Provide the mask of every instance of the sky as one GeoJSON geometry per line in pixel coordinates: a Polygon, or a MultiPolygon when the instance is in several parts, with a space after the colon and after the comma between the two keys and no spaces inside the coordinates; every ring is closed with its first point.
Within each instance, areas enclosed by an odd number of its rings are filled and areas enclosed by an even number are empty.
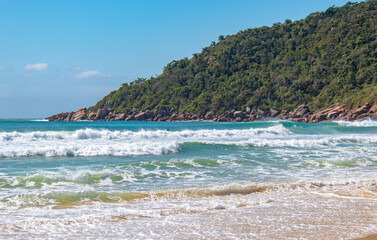
{"type": "Polygon", "coordinates": [[[36,0],[0,0],[0,118],[43,118],[61,112],[74,111],[79,108],[92,106],[110,92],[119,88],[122,83],[133,81],[138,77],[147,78],[161,74],[164,66],[171,61],[187,57],[191,58],[193,53],[201,52],[202,48],[217,40],[219,35],[231,35],[248,28],[267,26],[290,19],[294,21],[304,18],[312,12],[323,11],[332,6],[341,6],[348,2],[343,0],[209,0],[36,0]]]}

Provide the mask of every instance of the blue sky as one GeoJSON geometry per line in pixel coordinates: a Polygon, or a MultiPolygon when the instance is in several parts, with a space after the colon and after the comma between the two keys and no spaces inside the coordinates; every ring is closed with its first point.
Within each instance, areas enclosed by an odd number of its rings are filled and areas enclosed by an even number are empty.
{"type": "Polygon", "coordinates": [[[100,0],[0,0],[0,118],[42,118],[59,112],[76,110],[81,107],[88,107],[93,105],[112,90],[118,89],[123,82],[129,82],[139,77],[155,76],[161,73],[164,66],[172,60],[190,57],[222,35],[234,34],[241,30],[265,25],[269,26],[276,22],[284,22],[285,19],[298,20],[313,12],[325,10],[332,5],[341,6],[348,2],[344,0],[318,0],[314,1],[304,0],[184,0],[100,0]]]}

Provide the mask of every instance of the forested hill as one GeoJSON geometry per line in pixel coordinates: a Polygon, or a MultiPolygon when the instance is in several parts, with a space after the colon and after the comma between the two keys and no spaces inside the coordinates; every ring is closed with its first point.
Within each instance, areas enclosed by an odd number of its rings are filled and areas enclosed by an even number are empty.
{"type": "Polygon", "coordinates": [[[192,57],[170,62],[165,66],[162,74],[154,78],[137,80],[128,84],[124,83],[119,89],[110,93],[88,110],[94,111],[100,108],[110,108],[117,111],[126,111],[138,107],[141,111],[149,109],[174,109],[178,112],[204,113],[208,111],[219,113],[232,109],[245,111],[246,107],[264,109],[293,109],[301,104],[306,104],[313,110],[322,109],[334,103],[345,103],[349,108],[369,102],[377,104],[377,0],[370,0],[362,3],[348,3],[342,7],[330,7],[326,11],[313,13],[302,20],[293,22],[286,19],[284,23],[276,23],[270,27],[265,26],[241,31],[235,35],[219,36],[218,41],[203,49],[201,53],[195,53],[192,57]]]}

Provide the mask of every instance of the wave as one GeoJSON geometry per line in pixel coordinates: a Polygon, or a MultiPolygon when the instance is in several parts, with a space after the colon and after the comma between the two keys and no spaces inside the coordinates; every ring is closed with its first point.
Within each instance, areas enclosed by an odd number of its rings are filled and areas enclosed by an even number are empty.
{"type": "Polygon", "coordinates": [[[15,142],[45,140],[87,140],[91,139],[120,140],[155,139],[183,139],[181,140],[190,139],[216,139],[220,138],[229,139],[234,139],[247,138],[264,135],[287,135],[292,133],[282,125],[272,126],[273,127],[263,128],[240,129],[220,130],[215,129],[207,130],[209,129],[199,130],[185,130],[177,131],[159,130],[121,131],[112,131],[104,129],[100,130],[88,128],[77,130],[72,132],[66,131],[44,131],[46,132],[39,131],[22,133],[24,132],[0,132],[0,141],[5,142],[13,141],[15,142]]]}
{"type": "Polygon", "coordinates": [[[156,155],[179,152],[180,144],[187,142],[209,142],[213,141],[228,142],[236,142],[243,141],[254,138],[288,135],[292,133],[288,129],[281,125],[266,128],[221,130],[192,130],[170,131],[166,130],[114,131],[103,129],[101,130],[88,128],[74,131],[56,131],[14,132],[0,132],[0,157],[24,157],[37,155],[49,157],[56,156],[118,156],[141,155],[156,155]]]}
{"type": "Polygon", "coordinates": [[[323,135],[321,136],[313,136],[298,138],[284,139],[286,138],[272,139],[251,139],[247,141],[238,143],[236,144],[243,145],[248,145],[256,147],[286,147],[303,148],[324,147],[331,146],[335,146],[343,144],[377,144],[377,136],[373,136],[367,135],[366,136],[360,135],[340,136],[334,137],[323,135]]]}
{"type": "Polygon", "coordinates": [[[36,122],[47,122],[50,120],[44,119],[34,119],[29,121],[36,122]]]}
{"type": "Polygon", "coordinates": [[[0,157],[5,158],[36,156],[51,157],[60,156],[119,156],[142,155],[158,155],[179,152],[179,144],[174,142],[158,143],[149,142],[147,143],[140,142],[134,143],[101,143],[99,142],[88,145],[84,143],[67,142],[63,144],[54,144],[43,146],[33,144],[29,144],[26,146],[12,146],[0,147],[0,157]]]}
{"type": "MultiPolygon", "coordinates": [[[[0,158],[39,156],[49,157],[60,156],[115,156],[148,155],[159,155],[179,152],[182,148],[186,148],[188,143],[214,144],[244,146],[263,147],[283,147],[306,148],[336,146],[362,144],[377,144],[377,136],[372,134],[346,134],[330,135],[325,133],[321,134],[295,134],[282,124],[278,124],[273,126],[261,128],[239,129],[221,129],[183,130],[178,131],[158,130],[149,130],[131,131],[127,130],[119,131],[120,130],[112,131],[105,129],[95,129],[89,128],[71,131],[0,132],[0,158]]],[[[363,124],[370,124],[368,121],[363,124]]]]}
{"type": "Polygon", "coordinates": [[[77,205],[81,205],[90,204],[95,202],[112,203],[116,203],[139,200],[148,201],[185,200],[213,197],[217,197],[237,195],[246,195],[258,193],[284,191],[290,190],[297,191],[317,191],[333,189],[331,192],[335,193],[340,196],[371,198],[377,198],[377,183],[375,179],[364,181],[325,182],[310,182],[302,181],[294,183],[261,184],[243,185],[238,185],[222,186],[210,188],[194,189],[176,190],[154,191],[128,192],[108,192],[91,190],[74,192],[72,191],[52,191],[40,194],[17,194],[4,197],[0,201],[6,207],[19,207],[46,206],[51,205],[69,207],[77,205]]]}
{"type": "Polygon", "coordinates": [[[377,121],[375,120],[370,119],[366,119],[362,121],[351,121],[353,122],[345,121],[333,121],[335,122],[341,126],[344,127],[376,127],[377,125],[377,121]]]}

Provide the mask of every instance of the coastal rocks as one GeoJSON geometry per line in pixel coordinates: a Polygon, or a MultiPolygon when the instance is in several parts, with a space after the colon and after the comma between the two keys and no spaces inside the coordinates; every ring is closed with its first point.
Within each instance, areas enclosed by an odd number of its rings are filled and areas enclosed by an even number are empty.
{"type": "Polygon", "coordinates": [[[312,115],[309,117],[307,122],[311,123],[315,123],[317,122],[333,120],[341,116],[345,116],[344,115],[345,112],[346,114],[347,110],[345,107],[345,105],[338,104],[334,104],[329,107],[321,111],[316,112],[312,115]]]}
{"type": "Polygon", "coordinates": [[[246,116],[246,114],[241,111],[236,111],[233,113],[233,117],[235,118],[239,118],[243,120],[246,116]]]}
{"type": "Polygon", "coordinates": [[[66,121],[71,121],[72,119],[73,114],[74,116],[74,112],[69,112],[65,119],[63,120],[66,121]]]}
{"type": "Polygon", "coordinates": [[[353,113],[353,114],[360,115],[368,112],[369,110],[372,106],[370,103],[366,103],[366,104],[356,109],[353,113]]]}
{"type": "Polygon", "coordinates": [[[281,111],[280,110],[276,110],[272,109],[270,111],[270,116],[274,118],[278,116],[279,115],[281,111]]]}
{"type": "Polygon", "coordinates": [[[215,113],[210,111],[211,112],[207,112],[204,117],[205,120],[211,120],[215,117],[215,113]]]}
{"type": "Polygon", "coordinates": [[[84,107],[85,108],[81,108],[76,111],[73,115],[71,119],[71,121],[75,121],[84,120],[86,119],[86,108],[84,107]]]}
{"type": "Polygon", "coordinates": [[[297,107],[295,111],[291,112],[288,114],[290,118],[303,118],[310,117],[308,116],[312,113],[311,112],[308,106],[304,105],[299,105],[301,106],[297,107]]]}
{"type": "Polygon", "coordinates": [[[289,118],[289,111],[287,110],[282,110],[276,117],[276,118],[281,119],[283,119],[284,120],[289,118]]]}
{"type": "Polygon", "coordinates": [[[63,113],[59,113],[55,115],[45,118],[50,121],[70,121],[71,118],[74,112],[61,112],[63,113]]]}
{"type": "Polygon", "coordinates": [[[98,109],[96,113],[95,121],[96,120],[103,120],[108,114],[108,113],[107,109],[98,109]]]}
{"type": "Polygon", "coordinates": [[[135,116],[135,120],[139,121],[143,121],[147,118],[147,114],[144,112],[142,112],[140,113],[135,116]]]}
{"type": "Polygon", "coordinates": [[[367,103],[352,110],[348,110],[344,104],[334,104],[327,108],[313,113],[307,105],[301,105],[293,111],[286,110],[262,109],[252,109],[248,108],[246,112],[231,110],[218,115],[211,111],[204,114],[182,113],[176,113],[173,109],[169,110],[153,110],[139,111],[135,108],[127,112],[116,112],[110,109],[99,109],[95,111],[90,111],[85,108],[81,108],[74,112],[64,112],[45,118],[50,121],[78,121],[82,120],[101,121],[165,121],[169,122],[176,121],[206,121],[229,122],[235,121],[240,122],[247,122],[274,118],[299,122],[315,123],[319,122],[337,120],[343,120],[348,121],[361,120],[367,118],[377,118],[377,106],[367,103]]]}
{"type": "Polygon", "coordinates": [[[120,121],[125,120],[127,118],[127,114],[123,113],[119,113],[121,114],[117,114],[115,118],[115,120],[120,121]]]}

